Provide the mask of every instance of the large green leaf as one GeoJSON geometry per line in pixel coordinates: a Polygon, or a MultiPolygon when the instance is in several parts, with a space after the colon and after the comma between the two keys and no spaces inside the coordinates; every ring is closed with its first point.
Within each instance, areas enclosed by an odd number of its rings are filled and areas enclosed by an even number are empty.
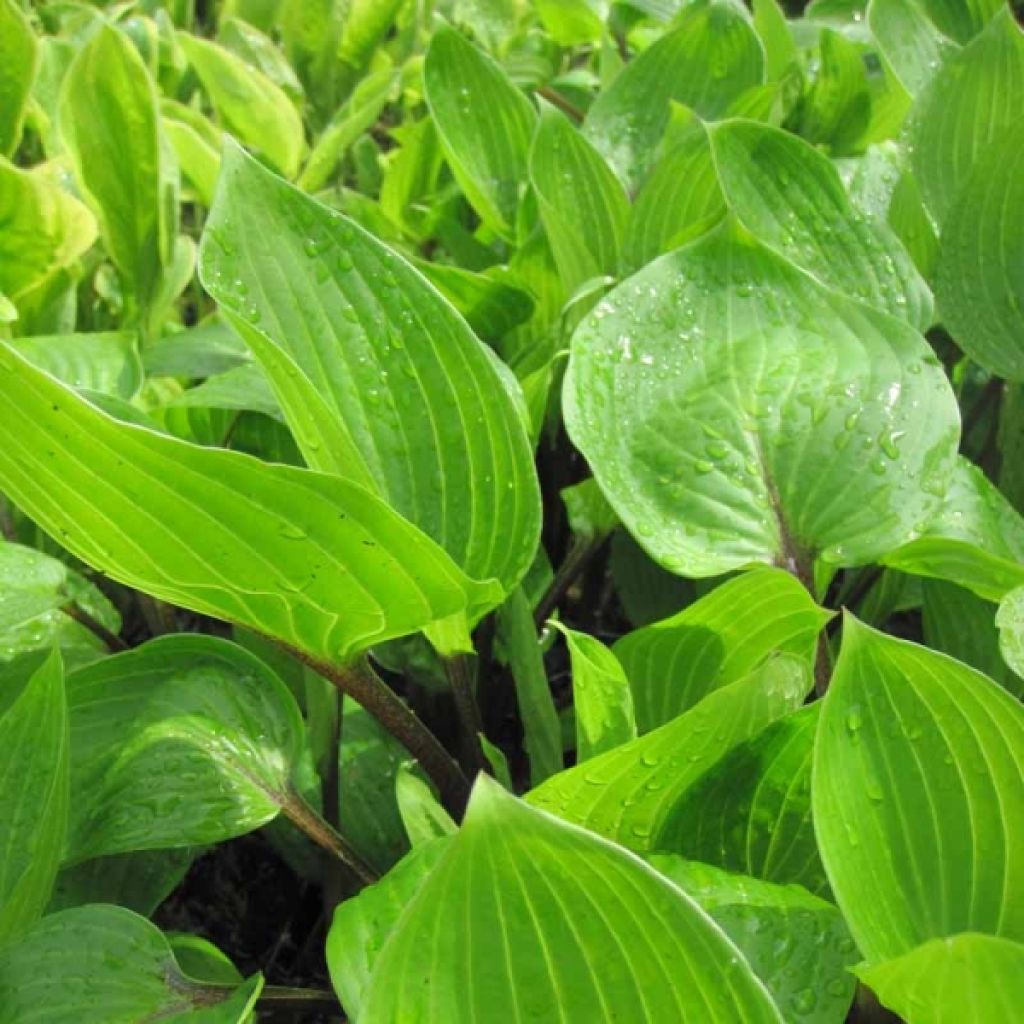
{"type": "Polygon", "coordinates": [[[665,723],[695,704],[713,690],[733,682],[748,674],[773,651],[784,651],[813,661],[817,634],[832,615],[816,604],[805,586],[784,570],[760,567],[726,582],[677,614],[625,635],[615,644],[614,653],[624,667],[635,699],[638,727],[644,732],[665,723]]]}
{"type": "Polygon", "coordinates": [[[609,294],[575,332],[563,397],[567,427],[616,511],[647,551],[666,568],[692,576],[710,576],[760,561],[793,568],[806,576],[815,557],[840,566],[862,564],[912,538],[935,510],[952,470],[960,420],[952,390],[926,340],[902,322],[820,286],[730,222],[694,243],[655,261],[609,294]]]}
{"type": "Polygon", "coordinates": [[[923,331],[931,322],[932,300],[928,287],[893,232],[883,223],[857,215],[832,163],[808,143],[780,129],[751,121],[732,120],[708,127],[716,170],[725,200],[741,223],[764,243],[778,251],[826,285],[908,321],[923,331]]]}
{"type": "Polygon", "coordinates": [[[55,651],[35,670],[13,702],[0,717],[0,945],[19,937],[41,916],[49,900],[64,843],[69,803],[68,718],[62,662],[55,651]]]}
{"type": "Polygon", "coordinates": [[[590,109],[585,122],[586,134],[615,170],[632,195],[645,177],[670,116],[670,100],[687,105],[704,117],[721,117],[740,94],[763,81],[764,52],[747,16],[731,3],[715,1],[690,5],[675,26],[635,58],[620,73],[609,88],[602,91],[590,109]]]}
{"type": "Polygon", "coordinates": [[[558,111],[545,106],[534,137],[530,157],[530,179],[536,194],[540,214],[567,292],[571,293],[589,279],[616,273],[629,202],[621,184],[602,157],[579,131],[558,111]]]}
{"type": "Polygon", "coordinates": [[[165,937],[154,925],[125,908],[99,904],[64,911],[47,917],[19,942],[0,951],[0,1024],[132,1024],[157,1020],[187,1024],[238,1024],[247,1019],[263,983],[257,974],[239,987],[203,984],[183,975],[165,937]]]}
{"type": "Polygon", "coordinates": [[[227,128],[247,144],[262,154],[278,170],[288,178],[295,178],[305,146],[303,126],[298,111],[282,89],[258,70],[224,47],[183,31],[176,36],[219,116],[227,128]]]}
{"type": "Polygon", "coordinates": [[[677,825],[672,811],[683,796],[723,755],[799,705],[810,687],[810,673],[798,659],[781,655],[744,679],[711,693],[693,708],[653,732],[557,774],[526,795],[529,802],[601,834],[639,852],[658,849],[675,850],[677,825]]]}
{"type": "Polygon", "coordinates": [[[70,863],[112,853],[212,843],[252,830],[272,820],[289,798],[289,785],[304,731],[298,709],[286,686],[257,658],[229,642],[212,637],[179,635],[163,637],[70,674],[67,686],[70,717],[72,810],[67,846],[70,863]]]}
{"type": "Polygon", "coordinates": [[[1024,584],[1024,520],[979,468],[961,456],[957,462],[952,481],[937,516],[926,525],[918,538],[883,556],[885,564],[905,572],[953,581],[987,600],[998,601],[1011,588],[1024,584]]]}
{"type": "Polygon", "coordinates": [[[479,778],[464,823],[408,906],[377,959],[359,1019],[366,1024],[404,1020],[442,1020],[456,1024],[486,1018],[522,1022],[551,1014],[552,1007],[567,1007],[577,1019],[654,1021],[697,1019],[708,1023],[782,1021],[767,993],[730,941],[683,892],[623,849],[529,807],[483,775],[479,778]]]}
{"type": "Polygon", "coordinates": [[[944,222],[936,272],[936,296],[942,321],[966,355],[992,373],[1010,380],[1024,381],[1024,275],[1020,272],[1021,254],[1024,249],[1024,118],[992,139],[980,153],[972,171],[951,206],[944,222]]]}
{"type": "Polygon", "coordinates": [[[31,171],[17,168],[0,155],[0,222],[4,226],[0,236],[0,291],[17,306],[30,291],[52,281],[55,274],[71,266],[89,249],[96,237],[96,222],[87,207],[61,189],[38,169],[31,171]]]}
{"type": "Polygon", "coordinates": [[[1024,710],[1006,691],[973,669],[924,648],[877,633],[847,617],[840,657],[821,713],[813,766],[813,810],[820,851],[835,897],[865,958],[871,963],[899,956],[930,939],[976,929],[1019,941],[1024,935],[1024,907],[1014,889],[1024,867],[1024,710]]]}
{"type": "Polygon", "coordinates": [[[768,725],[765,729],[732,749],[688,791],[672,810],[672,819],[678,823],[676,850],[685,856],[775,883],[798,883],[818,895],[829,890],[817,850],[811,815],[811,760],[820,704],[813,704],[768,725]]]}
{"type": "Polygon", "coordinates": [[[425,94],[444,152],[458,183],[483,220],[498,233],[510,239],[514,237],[517,212],[527,177],[529,150],[536,114],[528,99],[510,81],[498,64],[451,28],[444,27],[432,36],[424,67],[425,94]]]}
{"type": "Polygon", "coordinates": [[[60,97],[60,132],[69,153],[80,188],[98,217],[103,242],[138,309],[145,310],[157,295],[164,266],[171,265],[177,224],[177,169],[169,164],[170,152],[161,140],[156,91],[140,55],[128,38],[112,26],[104,23],[79,51],[63,79],[60,97]]]}
{"type": "Polygon", "coordinates": [[[309,465],[374,487],[396,510],[436,540],[470,576],[482,580],[497,578],[508,591],[523,574],[533,558],[539,529],[539,495],[529,444],[513,397],[496,362],[450,305],[405,261],[352,222],[327,209],[260,168],[235,146],[225,156],[218,195],[201,248],[201,276],[208,289],[226,311],[263,365],[309,465]]]}
{"type": "Polygon", "coordinates": [[[1024,945],[986,934],[966,932],[946,938],[932,940],[895,959],[855,969],[858,977],[874,990],[882,1004],[900,1015],[909,1024],[990,1024],[997,1021],[1013,1021],[1024,1004],[1024,945]]]}
{"type": "Polygon", "coordinates": [[[282,638],[317,656],[342,660],[384,639],[418,631],[431,622],[462,612],[467,605],[494,600],[494,587],[469,581],[442,550],[362,487],[334,477],[278,465],[267,465],[245,455],[197,447],[139,427],[118,423],[7,349],[0,348],[0,417],[11,427],[0,453],[0,486],[19,506],[72,552],[116,579],[168,601],[282,638]]]}
{"type": "Polygon", "coordinates": [[[1018,97],[1024,93],[1024,33],[1017,25],[1009,5],[1005,5],[973,41],[947,59],[918,100],[912,112],[909,129],[912,167],[932,216],[941,226],[971,173],[976,160],[1021,115],[1018,97]]]}
{"type": "Polygon", "coordinates": [[[21,134],[23,117],[38,65],[39,57],[35,34],[21,6],[14,0],[0,0],[0,65],[3,69],[0,79],[0,156],[10,156],[16,150],[21,134]]]}
{"type": "Polygon", "coordinates": [[[696,901],[740,949],[757,975],[762,979],[787,1021],[833,1024],[843,1018],[853,996],[855,980],[846,970],[856,959],[856,948],[836,907],[795,885],[775,885],[670,854],[654,853],[645,859],[696,901]]]}

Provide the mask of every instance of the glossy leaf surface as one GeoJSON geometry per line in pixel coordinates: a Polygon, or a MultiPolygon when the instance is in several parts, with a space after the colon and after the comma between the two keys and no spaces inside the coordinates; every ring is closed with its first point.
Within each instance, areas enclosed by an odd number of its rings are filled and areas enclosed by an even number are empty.
{"type": "Polygon", "coordinates": [[[840,658],[821,712],[813,768],[813,809],[819,847],[834,894],[862,953],[870,963],[899,956],[930,939],[973,929],[1020,941],[1024,934],[1024,910],[1013,892],[1024,858],[1024,712],[1012,696],[978,672],[934,652],[875,632],[847,618],[840,658]]]}

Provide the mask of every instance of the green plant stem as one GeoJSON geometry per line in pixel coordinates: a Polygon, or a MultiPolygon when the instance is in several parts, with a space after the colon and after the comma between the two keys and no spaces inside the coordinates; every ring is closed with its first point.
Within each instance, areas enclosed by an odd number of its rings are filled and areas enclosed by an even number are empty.
{"type": "Polygon", "coordinates": [[[352,698],[364,708],[417,759],[438,790],[442,803],[452,816],[460,820],[468,800],[470,785],[460,767],[436,737],[404,702],[375,673],[365,658],[343,665],[323,661],[289,645],[282,645],[290,653],[352,698]]]}
{"type": "Polygon", "coordinates": [[[489,763],[484,755],[480,740],[484,730],[475,692],[474,676],[468,656],[462,653],[458,653],[443,659],[445,670],[451,689],[460,723],[469,749],[475,771],[489,772],[489,763]]]}
{"type": "Polygon", "coordinates": [[[606,538],[602,537],[576,541],[571,545],[546,592],[542,596],[534,612],[534,622],[538,629],[542,628],[574,583],[603,544],[606,538]]]}
{"type": "Polygon", "coordinates": [[[63,613],[86,628],[101,640],[110,652],[115,653],[128,650],[129,646],[123,639],[114,633],[79,606],[72,602],[60,608],[63,613]]]}
{"type": "Polygon", "coordinates": [[[286,817],[319,846],[326,850],[346,866],[363,885],[373,884],[378,877],[342,835],[338,832],[312,807],[307,803],[295,789],[291,788],[287,794],[282,810],[286,817]]]}

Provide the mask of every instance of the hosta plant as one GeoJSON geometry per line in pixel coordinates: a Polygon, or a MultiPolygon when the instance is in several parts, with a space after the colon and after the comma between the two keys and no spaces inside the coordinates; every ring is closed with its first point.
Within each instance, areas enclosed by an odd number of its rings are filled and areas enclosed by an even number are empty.
{"type": "Polygon", "coordinates": [[[997,0],[815,0],[800,12],[756,0],[262,0],[0,3],[0,1024],[555,1022],[991,1024],[1020,1016],[1024,992],[1024,37],[1013,8],[997,0]]]}

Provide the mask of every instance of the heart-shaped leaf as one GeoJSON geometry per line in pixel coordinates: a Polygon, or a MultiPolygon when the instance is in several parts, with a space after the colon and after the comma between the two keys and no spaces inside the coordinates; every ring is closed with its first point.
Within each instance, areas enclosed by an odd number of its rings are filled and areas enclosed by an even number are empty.
{"type": "Polygon", "coordinates": [[[813,812],[819,847],[835,897],[865,958],[871,963],[899,956],[928,940],[965,931],[983,931],[1020,941],[1024,936],[1024,907],[1014,892],[1024,864],[1024,710],[1006,691],[973,669],[921,647],[876,632],[847,617],[839,660],[821,712],[813,765],[813,812]]]}
{"type": "Polygon", "coordinates": [[[690,576],[710,576],[760,561],[793,568],[808,580],[814,558],[846,566],[870,561],[913,537],[935,510],[952,470],[960,419],[950,386],[926,340],[900,321],[823,288],[730,222],[694,243],[655,261],[609,294],[575,331],[563,398],[567,428],[622,521],[654,558],[667,568],[690,576]]]}
{"type": "Polygon", "coordinates": [[[456,1023],[484,1018],[515,1020],[549,1013],[553,1006],[569,1006],[579,1019],[703,1020],[708,1023],[782,1021],[771,999],[732,943],[684,893],[624,849],[527,806],[485,776],[479,777],[464,823],[406,909],[376,961],[359,1019],[366,1024],[426,1017],[456,1023]]]}

